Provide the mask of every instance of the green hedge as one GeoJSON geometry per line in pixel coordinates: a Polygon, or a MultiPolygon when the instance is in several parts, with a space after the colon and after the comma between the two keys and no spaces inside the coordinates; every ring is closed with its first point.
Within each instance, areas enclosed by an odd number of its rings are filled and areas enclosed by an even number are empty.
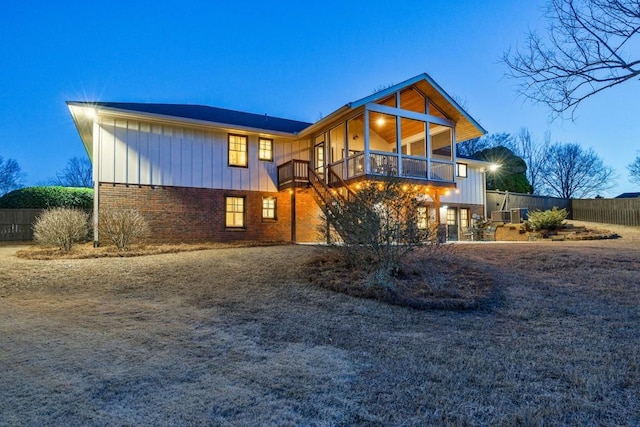
{"type": "Polygon", "coordinates": [[[0,208],[12,208],[17,209],[22,208],[43,209],[57,207],[67,207],[88,210],[93,208],[93,189],[87,188],[79,188],[55,186],[44,186],[40,187],[28,187],[16,190],[6,194],[0,198],[0,208]]]}

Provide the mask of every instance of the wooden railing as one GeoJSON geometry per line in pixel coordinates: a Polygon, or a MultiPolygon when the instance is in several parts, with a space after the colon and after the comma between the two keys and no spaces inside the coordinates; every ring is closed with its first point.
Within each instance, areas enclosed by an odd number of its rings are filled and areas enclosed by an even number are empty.
{"type": "MultiPolygon", "coordinates": [[[[405,155],[399,156],[393,153],[369,152],[369,166],[368,171],[365,162],[364,152],[360,152],[329,165],[328,169],[345,181],[357,177],[364,175],[392,176],[405,178],[449,182],[454,182],[454,163],[451,161],[435,160],[422,157],[410,156],[405,155]],[[402,169],[398,167],[401,160],[402,169]]],[[[333,186],[333,182],[329,181],[330,186],[333,186]]]]}
{"type": "MultiPolygon", "coordinates": [[[[333,163],[324,168],[326,175],[326,181],[331,188],[347,188],[345,181],[365,175],[389,176],[430,181],[454,182],[454,163],[450,161],[436,160],[405,155],[399,156],[393,153],[369,152],[369,171],[366,166],[364,151],[352,155],[342,160],[333,163]],[[401,160],[403,168],[398,168],[401,160]]],[[[280,190],[288,188],[305,186],[309,185],[310,175],[310,162],[306,160],[299,160],[295,159],[278,166],[278,186],[280,190]]],[[[324,174],[319,174],[315,171],[322,180],[324,174]]]]}
{"type": "Polygon", "coordinates": [[[287,188],[305,186],[309,184],[309,161],[293,159],[278,166],[277,170],[278,178],[278,186],[280,190],[287,188]]]}

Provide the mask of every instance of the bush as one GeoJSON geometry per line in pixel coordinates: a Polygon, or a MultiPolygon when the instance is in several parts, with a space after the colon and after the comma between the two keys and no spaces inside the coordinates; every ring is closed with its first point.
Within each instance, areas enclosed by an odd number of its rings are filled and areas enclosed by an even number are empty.
{"type": "Polygon", "coordinates": [[[126,250],[129,244],[141,239],[148,235],[149,229],[147,222],[144,218],[137,210],[129,209],[116,209],[104,211],[100,213],[99,222],[99,236],[103,236],[113,242],[120,251],[126,250]]]}
{"type": "Polygon", "coordinates": [[[89,228],[89,214],[82,210],[69,208],[58,208],[46,209],[38,216],[34,225],[34,238],[36,242],[42,245],[49,245],[56,246],[66,251],[70,251],[74,243],[80,242],[87,239],[89,228]]]}
{"type": "Polygon", "coordinates": [[[88,210],[93,208],[93,189],[87,188],[80,188],[53,186],[46,186],[44,187],[29,187],[15,190],[0,197],[0,208],[21,209],[19,208],[47,209],[57,207],[61,207],[74,208],[88,210]]]}
{"type": "MultiPolygon", "coordinates": [[[[325,221],[335,233],[330,239],[334,242],[339,241],[338,248],[351,268],[360,269],[369,269],[370,284],[375,287],[392,287],[393,277],[397,277],[401,272],[405,258],[412,251],[429,243],[432,248],[437,246],[437,231],[434,226],[426,223],[426,218],[420,218],[419,207],[423,206],[422,196],[411,186],[404,185],[400,180],[391,177],[387,177],[381,181],[364,183],[355,195],[346,200],[336,196],[328,207],[324,209],[325,221]]],[[[327,234],[326,225],[320,231],[327,234]]]]}
{"type": "Polygon", "coordinates": [[[527,224],[535,231],[546,229],[547,230],[553,230],[562,226],[568,215],[568,211],[564,208],[560,210],[556,207],[550,210],[529,212],[527,224]]]}

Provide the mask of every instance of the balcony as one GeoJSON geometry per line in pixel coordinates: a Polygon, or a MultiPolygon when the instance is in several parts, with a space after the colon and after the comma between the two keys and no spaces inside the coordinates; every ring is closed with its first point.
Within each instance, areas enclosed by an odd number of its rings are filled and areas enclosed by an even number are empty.
{"type": "Polygon", "coordinates": [[[297,187],[306,187],[309,183],[309,177],[308,173],[309,169],[309,161],[294,159],[278,166],[277,170],[278,180],[278,188],[281,190],[297,187]]]}
{"type": "MultiPolygon", "coordinates": [[[[367,179],[375,180],[377,178],[389,176],[402,178],[417,184],[430,185],[442,187],[455,187],[454,178],[454,162],[419,157],[371,151],[369,155],[369,164],[365,165],[365,152],[360,152],[352,155],[343,160],[328,165],[332,173],[328,175],[328,185],[333,186],[339,186],[346,182],[367,179]]],[[[294,160],[278,165],[278,189],[282,190],[297,187],[305,187],[309,185],[309,179],[308,170],[310,162],[305,160],[294,160]]],[[[319,169],[320,177],[324,176],[319,169]]]]}
{"type": "Polygon", "coordinates": [[[365,161],[365,152],[360,152],[352,155],[343,160],[328,165],[334,173],[344,181],[360,178],[365,179],[373,179],[377,177],[388,176],[398,177],[426,184],[440,186],[454,186],[454,162],[411,156],[370,151],[369,156],[369,165],[365,161]]]}

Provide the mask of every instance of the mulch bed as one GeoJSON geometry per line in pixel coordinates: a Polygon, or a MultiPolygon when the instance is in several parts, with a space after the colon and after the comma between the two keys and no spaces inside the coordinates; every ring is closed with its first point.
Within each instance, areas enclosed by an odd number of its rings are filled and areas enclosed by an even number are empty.
{"type": "Polygon", "coordinates": [[[420,310],[472,310],[486,308],[497,302],[500,298],[495,279],[486,272],[464,263],[464,259],[433,255],[424,256],[418,252],[410,256],[403,265],[399,274],[383,285],[375,285],[372,276],[375,272],[370,268],[359,266],[349,266],[337,251],[328,250],[317,256],[305,266],[309,281],[318,286],[359,298],[366,298],[420,310]]]}

